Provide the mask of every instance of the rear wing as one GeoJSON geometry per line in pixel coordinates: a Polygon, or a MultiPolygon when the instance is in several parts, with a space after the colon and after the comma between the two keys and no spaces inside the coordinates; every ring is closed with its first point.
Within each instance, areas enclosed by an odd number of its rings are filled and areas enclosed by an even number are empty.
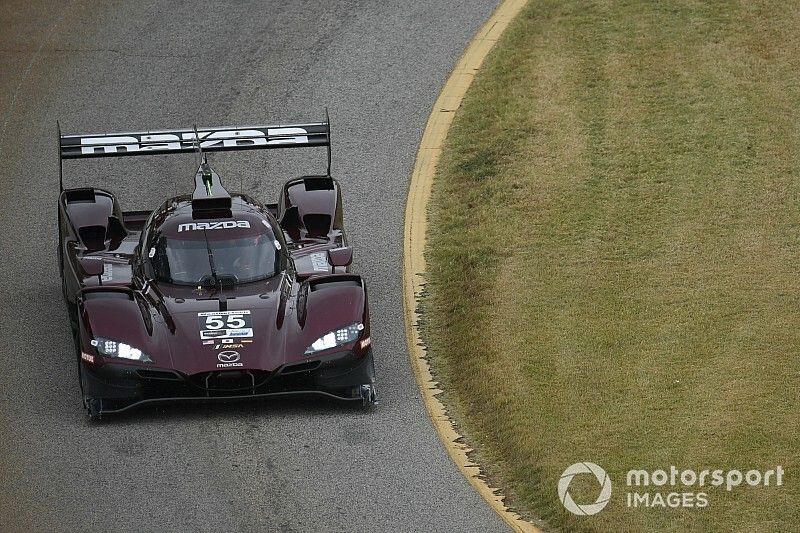
{"type": "Polygon", "coordinates": [[[240,126],[135,132],[63,135],[58,123],[60,176],[60,186],[63,191],[63,160],[70,159],[182,153],[244,150],[301,147],[327,147],[327,175],[330,176],[331,159],[329,117],[326,109],[325,122],[263,126],[240,126]]]}

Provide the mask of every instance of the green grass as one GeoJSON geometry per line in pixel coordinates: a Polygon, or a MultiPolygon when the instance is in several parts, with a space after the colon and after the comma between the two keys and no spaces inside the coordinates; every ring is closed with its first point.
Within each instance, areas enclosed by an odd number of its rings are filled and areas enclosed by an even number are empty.
{"type": "MultiPolygon", "coordinates": [[[[517,508],[554,529],[610,531],[682,530],[794,530],[800,527],[800,386],[800,6],[782,2],[601,2],[532,0],[489,57],[456,117],[435,179],[430,219],[424,334],[435,373],[446,386],[445,400],[493,480],[506,488],[517,508]],[[781,465],[788,471],[783,488],[708,489],[709,508],[647,510],[626,508],[624,480],[627,469],[668,467],[766,469],[781,465]],[[607,508],[593,517],[575,518],[562,508],[555,489],[559,476],[569,464],[591,460],[608,470],[616,489],[607,508]]],[[[593,500],[595,486],[581,482],[572,493],[593,500]]]]}

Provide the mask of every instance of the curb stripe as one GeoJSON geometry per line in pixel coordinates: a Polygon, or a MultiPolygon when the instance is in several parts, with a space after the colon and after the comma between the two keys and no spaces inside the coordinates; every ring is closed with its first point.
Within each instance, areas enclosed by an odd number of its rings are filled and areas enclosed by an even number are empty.
{"type": "Polygon", "coordinates": [[[410,183],[405,212],[403,262],[403,297],[406,334],[411,365],[427,411],[448,454],[471,485],[512,530],[525,533],[539,531],[505,506],[501,495],[480,477],[480,467],[470,461],[467,455],[471,449],[457,440],[462,437],[456,430],[441,401],[435,396],[441,392],[433,379],[417,325],[419,318],[416,308],[421,291],[426,264],[424,254],[426,244],[427,210],[435,169],[453,118],[484,59],[513,19],[525,5],[527,0],[504,0],[471,41],[447,80],[434,105],[421,140],[410,183]]]}

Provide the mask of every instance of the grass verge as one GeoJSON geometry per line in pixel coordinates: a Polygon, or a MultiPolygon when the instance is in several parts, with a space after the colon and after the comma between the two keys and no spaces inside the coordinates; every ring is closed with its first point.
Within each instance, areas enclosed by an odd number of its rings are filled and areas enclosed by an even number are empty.
{"type": "MultiPolygon", "coordinates": [[[[436,176],[430,208],[427,293],[422,303],[424,335],[434,371],[447,391],[445,401],[490,474],[506,488],[518,508],[556,528],[596,531],[679,530],[793,530],[800,521],[800,486],[792,480],[799,463],[800,395],[800,208],[800,55],[800,10],[783,2],[573,2],[533,0],[491,53],[455,118],[436,176]],[[707,488],[709,506],[702,509],[637,509],[626,507],[624,479],[629,468],[668,469],[670,465],[695,469],[769,469],[781,464],[787,473],[782,487],[707,488]],[[596,516],[578,518],[564,511],[555,488],[565,466],[585,459],[603,465],[615,483],[611,503],[596,516]]],[[[592,501],[598,492],[584,480],[569,487],[576,500],[592,501]]]]}

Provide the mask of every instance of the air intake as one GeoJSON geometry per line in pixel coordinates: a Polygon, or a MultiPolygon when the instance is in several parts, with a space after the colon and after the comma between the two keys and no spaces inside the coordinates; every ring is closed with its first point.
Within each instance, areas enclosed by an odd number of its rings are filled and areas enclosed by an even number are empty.
{"type": "MultiPolygon", "coordinates": [[[[192,198],[192,207],[193,211],[212,211],[210,212],[222,211],[219,216],[224,216],[225,211],[229,212],[232,204],[231,197],[227,190],[221,184],[219,175],[211,169],[207,162],[203,161],[198,170],[195,176],[195,188],[192,198]]],[[[208,218],[206,213],[203,214],[208,218]]]]}

